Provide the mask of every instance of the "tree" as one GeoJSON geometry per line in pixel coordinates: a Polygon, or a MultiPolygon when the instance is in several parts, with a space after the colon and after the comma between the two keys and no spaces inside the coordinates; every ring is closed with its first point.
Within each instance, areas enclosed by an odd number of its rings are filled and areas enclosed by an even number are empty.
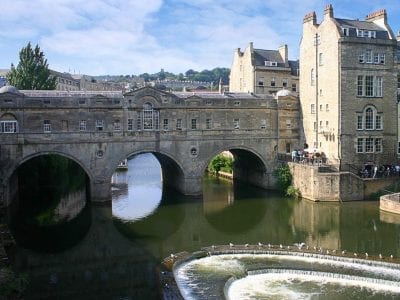
{"type": "Polygon", "coordinates": [[[50,74],[50,71],[48,67],[47,59],[45,59],[44,54],[37,45],[33,50],[30,43],[30,41],[27,46],[22,48],[19,54],[20,61],[16,68],[11,63],[11,70],[7,75],[7,79],[9,83],[19,89],[32,90],[52,90],[56,88],[56,77],[50,74]]]}

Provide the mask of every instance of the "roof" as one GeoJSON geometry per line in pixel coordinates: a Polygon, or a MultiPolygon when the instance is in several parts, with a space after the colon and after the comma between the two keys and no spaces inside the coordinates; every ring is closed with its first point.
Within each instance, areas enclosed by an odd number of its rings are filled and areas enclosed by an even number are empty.
{"type": "MultiPolygon", "coordinates": [[[[223,94],[215,92],[174,92],[171,94],[173,94],[179,98],[186,99],[191,97],[195,97],[203,99],[209,98],[210,99],[224,99],[229,98],[248,99],[255,99],[260,97],[258,96],[253,94],[247,93],[238,93],[224,92],[223,94]]],[[[262,95],[263,98],[266,95],[262,95]]]]}
{"type": "Polygon", "coordinates": [[[363,30],[376,31],[376,38],[383,39],[389,39],[389,35],[387,31],[373,22],[369,21],[366,21],[352,20],[335,18],[336,22],[342,27],[350,28],[349,32],[349,36],[357,37],[357,33],[356,30],[350,30],[353,29],[359,29],[363,30]]]}
{"type": "Polygon", "coordinates": [[[122,91],[68,91],[48,90],[20,90],[20,92],[29,97],[65,97],[86,98],[98,96],[103,96],[109,98],[123,98],[122,91]]]}
{"type": "Polygon", "coordinates": [[[278,50],[270,50],[258,49],[254,49],[253,55],[254,63],[255,66],[265,66],[265,61],[269,61],[276,62],[278,67],[287,67],[278,50]]]}

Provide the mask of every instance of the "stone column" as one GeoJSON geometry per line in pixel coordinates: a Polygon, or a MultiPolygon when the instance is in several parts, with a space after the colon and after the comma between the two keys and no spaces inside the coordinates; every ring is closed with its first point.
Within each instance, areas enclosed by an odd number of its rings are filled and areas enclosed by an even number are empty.
{"type": "Polygon", "coordinates": [[[202,177],[185,177],[183,182],[179,187],[180,192],[185,195],[189,195],[198,196],[202,195],[202,177]]]}

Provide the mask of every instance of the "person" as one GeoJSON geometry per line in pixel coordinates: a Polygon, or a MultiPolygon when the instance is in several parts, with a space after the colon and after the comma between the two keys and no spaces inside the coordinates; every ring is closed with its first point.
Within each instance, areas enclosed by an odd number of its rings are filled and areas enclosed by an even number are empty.
{"type": "Polygon", "coordinates": [[[295,162],[296,161],[297,151],[298,150],[294,149],[291,154],[292,158],[292,162],[295,162]]]}
{"type": "Polygon", "coordinates": [[[376,178],[377,174],[378,167],[376,166],[378,165],[375,165],[373,171],[373,178],[376,178]]]}

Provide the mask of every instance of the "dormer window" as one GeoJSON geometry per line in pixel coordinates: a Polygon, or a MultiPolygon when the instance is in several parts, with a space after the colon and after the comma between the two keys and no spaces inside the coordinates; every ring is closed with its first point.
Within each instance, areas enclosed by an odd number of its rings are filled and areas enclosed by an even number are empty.
{"type": "Polygon", "coordinates": [[[360,37],[376,38],[376,31],[372,31],[368,30],[357,29],[357,36],[360,37]]]}
{"type": "Polygon", "coordinates": [[[342,27],[342,31],[344,36],[349,36],[349,28],[342,27]]]}
{"type": "Polygon", "coordinates": [[[266,60],[265,62],[265,66],[271,66],[276,67],[277,66],[277,62],[275,61],[268,61],[266,60]]]}

